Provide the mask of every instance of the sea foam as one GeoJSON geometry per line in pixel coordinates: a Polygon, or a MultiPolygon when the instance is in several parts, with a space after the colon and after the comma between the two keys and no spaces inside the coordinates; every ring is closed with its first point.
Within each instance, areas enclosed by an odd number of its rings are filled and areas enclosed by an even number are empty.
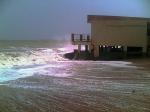
{"type": "Polygon", "coordinates": [[[61,77],[70,76],[67,74],[62,74],[62,76],[59,72],[58,75],[55,73],[53,73],[49,70],[45,68],[56,68],[61,66],[56,63],[58,61],[64,61],[68,60],[64,58],[63,55],[63,54],[67,52],[69,50],[66,48],[59,48],[55,49],[45,48],[16,48],[12,47],[14,48],[5,49],[1,50],[0,53],[0,82],[8,81],[10,80],[14,80],[20,78],[31,76],[36,74],[53,76],[57,77],[61,77]]]}

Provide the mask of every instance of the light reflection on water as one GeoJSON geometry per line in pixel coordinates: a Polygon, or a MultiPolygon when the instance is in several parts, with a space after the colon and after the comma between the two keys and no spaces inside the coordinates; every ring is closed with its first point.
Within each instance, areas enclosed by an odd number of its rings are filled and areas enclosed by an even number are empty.
{"type": "MultiPolygon", "coordinates": [[[[15,66],[11,67],[6,66],[1,69],[0,74],[1,78],[0,79],[1,83],[0,88],[0,111],[5,112],[68,112],[93,112],[110,111],[114,112],[121,111],[128,111],[130,110],[140,112],[149,111],[150,91],[150,73],[147,71],[141,70],[137,67],[132,65],[130,62],[114,61],[72,61],[64,60],[61,55],[57,55],[57,52],[61,53],[55,49],[56,52],[51,55],[51,50],[43,50],[51,56],[41,55],[43,51],[34,52],[26,57],[29,61],[33,62],[33,57],[40,61],[32,63],[25,63],[16,65],[12,58],[9,58],[9,61],[13,61],[15,66]],[[54,57],[55,61],[52,59],[54,57]]],[[[21,60],[18,61],[21,62],[21,60]]]]}

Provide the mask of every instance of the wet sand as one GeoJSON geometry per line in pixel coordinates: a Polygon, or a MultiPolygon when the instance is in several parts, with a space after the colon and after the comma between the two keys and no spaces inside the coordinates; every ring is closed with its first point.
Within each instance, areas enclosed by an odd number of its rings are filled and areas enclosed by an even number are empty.
{"type": "MultiPolygon", "coordinates": [[[[72,75],[65,77],[56,77],[37,74],[36,75],[3,83],[1,83],[0,88],[0,112],[150,112],[150,78],[149,59],[143,59],[139,60],[137,59],[133,60],[127,60],[133,62],[133,64],[125,65],[120,64],[120,62],[94,61],[70,61],[72,62],[66,61],[57,63],[58,65],[65,64],[68,66],[64,68],[60,68],[59,73],[67,73],[72,75]]],[[[58,69],[55,69],[57,73],[58,73],[58,69]]]]}
{"type": "Polygon", "coordinates": [[[135,65],[143,67],[145,69],[150,70],[150,57],[144,57],[146,58],[143,58],[131,59],[126,60],[134,63],[132,64],[136,64],[135,65]]]}

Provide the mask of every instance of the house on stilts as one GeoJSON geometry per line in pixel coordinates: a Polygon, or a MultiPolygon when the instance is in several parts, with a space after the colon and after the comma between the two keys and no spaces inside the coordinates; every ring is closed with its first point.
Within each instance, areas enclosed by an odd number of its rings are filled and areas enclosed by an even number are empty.
{"type": "Polygon", "coordinates": [[[92,54],[95,58],[99,57],[103,55],[108,55],[122,54],[126,56],[131,55],[148,54],[150,49],[150,18],[132,17],[114,16],[94,15],[88,15],[87,21],[91,24],[91,33],[90,35],[80,34],[72,34],[71,36],[72,40],[71,40],[73,45],[78,45],[78,53],[80,54],[82,45],[85,45],[85,50],[92,54]]]}

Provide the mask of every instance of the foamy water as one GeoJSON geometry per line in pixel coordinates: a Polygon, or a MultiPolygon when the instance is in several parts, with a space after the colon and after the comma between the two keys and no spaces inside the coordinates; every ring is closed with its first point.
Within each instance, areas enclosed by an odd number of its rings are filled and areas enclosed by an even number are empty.
{"type": "Polygon", "coordinates": [[[150,88],[150,74],[148,71],[140,70],[139,67],[135,66],[130,62],[122,61],[74,61],[63,58],[63,54],[74,50],[69,46],[63,48],[52,48],[54,49],[46,48],[16,48],[2,49],[0,52],[0,111],[5,112],[9,112],[13,111],[18,112],[93,112],[110,111],[114,112],[119,111],[127,111],[132,110],[138,112],[150,111],[149,104],[150,88]]]}
{"type": "Polygon", "coordinates": [[[54,76],[58,77],[57,76],[61,77],[68,76],[68,74],[61,74],[63,75],[52,73],[50,69],[52,68],[57,69],[55,68],[60,68],[66,65],[58,65],[57,62],[60,61],[66,61],[68,60],[63,57],[63,54],[69,51],[69,49],[65,48],[50,49],[48,48],[19,48],[21,49],[15,48],[11,48],[9,49],[5,49],[1,50],[0,55],[0,82],[6,81],[13,80],[20,78],[31,76],[37,74],[54,76]]]}
{"type": "MultiPolygon", "coordinates": [[[[55,73],[57,72],[52,70],[57,69],[66,69],[68,65],[63,62],[65,61],[69,62],[69,60],[64,58],[63,56],[65,53],[73,51],[73,48],[71,48],[67,46],[68,47],[60,48],[52,48],[54,49],[46,48],[17,48],[13,47],[8,49],[5,49],[1,50],[0,55],[0,82],[8,81],[10,80],[14,80],[20,78],[36,75],[45,75],[59,77],[66,77],[71,75],[73,74],[61,73],[55,73]]],[[[97,62],[92,62],[94,63],[98,63],[98,64],[111,66],[118,67],[130,67],[135,68],[137,67],[130,64],[132,64],[131,62],[115,61],[101,61],[97,62]]],[[[71,60],[70,63],[72,62],[71,60]]]]}

